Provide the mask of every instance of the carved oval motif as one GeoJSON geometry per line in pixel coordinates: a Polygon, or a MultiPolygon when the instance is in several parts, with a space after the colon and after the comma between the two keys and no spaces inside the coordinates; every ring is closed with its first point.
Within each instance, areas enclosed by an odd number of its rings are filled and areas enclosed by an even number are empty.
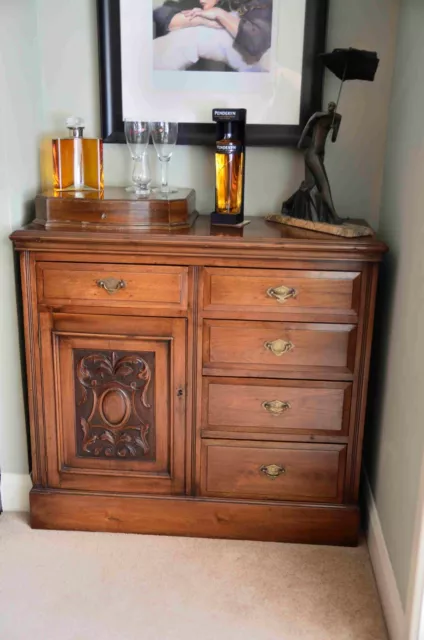
{"type": "Polygon", "coordinates": [[[99,403],[99,411],[102,418],[107,425],[111,427],[122,427],[128,420],[131,414],[131,404],[129,398],[123,390],[118,388],[113,388],[105,391],[100,398],[99,403]]]}

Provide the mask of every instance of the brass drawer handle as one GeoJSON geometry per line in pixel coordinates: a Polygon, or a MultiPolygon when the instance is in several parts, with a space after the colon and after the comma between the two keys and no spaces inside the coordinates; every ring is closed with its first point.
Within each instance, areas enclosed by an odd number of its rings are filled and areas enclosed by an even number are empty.
{"type": "Polygon", "coordinates": [[[269,478],[273,480],[277,479],[280,476],[286,473],[286,471],[284,467],[278,465],[272,464],[270,465],[264,465],[260,467],[260,472],[261,472],[269,478]]]}
{"type": "Polygon", "coordinates": [[[290,341],[286,341],[279,339],[272,342],[265,342],[264,347],[278,357],[288,353],[294,349],[295,345],[290,341]]]}
{"type": "Polygon", "coordinates": [[[280,416],[292,408],[289,402],[284,402],[275,400],[273,401],[267,401],[262,404],[262,406],[265,410],[273,416],[280,416]]]}
{"type": "Polygon", "coordinates": [[[267,291],[267,296],[276,300],[280,303],[285,303],[288,299],[296,298],[298,292],[294,288],[290,288],[285,286],[281,286],[276,288],[269,288],[267,291]]]}
{"type": "Polygon", "coordinates": [[[120,290],[126,287],[126,283],[125,281],[110,277],[103,280],[97,280],[96,283],[98,287],[104,289],[107,293],[112,295],[116,293],[120,290]]]}

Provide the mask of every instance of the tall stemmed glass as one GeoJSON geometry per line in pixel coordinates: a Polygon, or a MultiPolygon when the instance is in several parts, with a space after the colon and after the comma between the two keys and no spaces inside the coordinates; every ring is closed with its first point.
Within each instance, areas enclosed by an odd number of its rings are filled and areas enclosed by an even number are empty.
{"type": "Polygon", "coordinates": [[[168,181],[168,168],[171,157],[178,138],[178,123],[168,122],[153,122],[151,125],[152,136],[157,155],[161,163],[162,175],[160,192],[164,195],[172,193],[176,193],[176,190],[171,190],[168,181]]]}
{"type": "Polygon", "coordinates": [[[150,192],[151,175],[150,174],[148,158],[148,148],[150,137],[150,123],[136,120],[124,120],[124,127],[126,139],[131,156],[133,160],[133,166],[132,181],[135,186],[127,187],[127,191],[131,191],[141,196],[148,196],[150,192]]]}

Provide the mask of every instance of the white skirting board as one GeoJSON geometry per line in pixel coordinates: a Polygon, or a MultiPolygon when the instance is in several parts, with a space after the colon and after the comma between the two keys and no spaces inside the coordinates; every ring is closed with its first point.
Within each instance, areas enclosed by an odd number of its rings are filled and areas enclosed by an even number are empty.
{"type": "Polygon", "coordinates": [[[370,556],[389,634],[390,640],[405,640],[407,636],[407,628],[406,619],[389,555],[383,533],[381,524],[375,502],[367,476],[364,476],[364,481],[368,514],[368,524],[367,539],[370,556]]]}
{"type": "Polygon", "coordinates": [[[0,482],[0,492],[3,511],[29,511],[29,493],[32,487],[31,478],[29,474],[22,474],[6,473],[2,472],[0,482]]]}

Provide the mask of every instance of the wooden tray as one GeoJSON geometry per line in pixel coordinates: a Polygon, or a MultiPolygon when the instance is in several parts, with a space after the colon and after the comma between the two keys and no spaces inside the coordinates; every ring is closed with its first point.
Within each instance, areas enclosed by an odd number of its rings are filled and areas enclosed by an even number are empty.
{"type": "Polygon", "coordinates": [[[167,198],[160,198],[157,194],[153,194],[146,198],[140,198],[121,187],[108,187],[102,192],[58,192],[50,190],[38,195],[36,199],[36,222],[48,229],[88,230],[95,229],[103,231],[188,228],[192,225],[198,214],[196,210],[195,191],[188,189],[179,189],[177,193],[170,194],[167,198]]]}

